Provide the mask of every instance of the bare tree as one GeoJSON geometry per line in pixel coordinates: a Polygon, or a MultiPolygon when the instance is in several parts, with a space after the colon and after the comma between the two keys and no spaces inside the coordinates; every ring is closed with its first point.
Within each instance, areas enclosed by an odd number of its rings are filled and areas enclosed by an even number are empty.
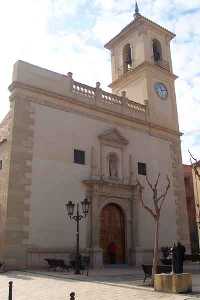
{"type": "Polygon", "coordinates": [[[149,206],[146,205],[142,196],[142,190],[143,188],[139,180],[137,180],[140,190],[141,194],[139,198],[143,208],[146,209],[153,218],[155,223],[154,246],[153,262],[152,269],[152,284],[154,284],[154,274],[156,274],[158,264],[159,248],[159,233],[160,217],[162,208],[166,198],[166,196],[170,187],[170,180],[168,175],[166,176],[167,180],[167,184],[163,192],[161,192],[160,196],[158,193],[158,185],[160,177],[160,172],[157,177],[157,179],[154,185],[151,183],[147,175],[146,176],[146,181],[151,190],[153,194],[153,208],[149,206]]]}
{"type": "Polygon", "coordinates": [[[195,173],[195,174],[198,178],[200,181],[200,171],[198,170],[198,166],[200,169],[200,161],[199,161],[193,156],[189,150],[188,151],[190,155],[190,159],[191,165],[195,173]],[[192,160],[193,158],[194,162],[193,164],[192,160]]]}

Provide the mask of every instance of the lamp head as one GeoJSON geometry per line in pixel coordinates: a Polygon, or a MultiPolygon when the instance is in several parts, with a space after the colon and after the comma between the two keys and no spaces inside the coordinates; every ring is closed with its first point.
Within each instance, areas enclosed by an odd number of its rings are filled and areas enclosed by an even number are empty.
{"type": "Polygon", "coordinates": [[[89,207],[90,203],[86,197],[81,203],[82,205],[82,210],[85,216],[87,215],[89,211],[89,207]]]}
{"type": "Polygon", "coordinates": [[[68,203],[66,205],[67,212],[70,218],[73,216],[74,212],[74,208],[75,204],[73,203],[71,202],[73,201],[68,201],[68,203]]]}

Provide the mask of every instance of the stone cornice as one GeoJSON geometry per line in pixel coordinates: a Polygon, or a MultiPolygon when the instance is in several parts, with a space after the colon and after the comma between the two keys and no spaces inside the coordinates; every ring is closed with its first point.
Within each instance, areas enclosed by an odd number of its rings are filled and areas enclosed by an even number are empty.
{"type": "Polygon", "coordinates": [[[36,247],[30,246],[27,248],[27,252],[30,253],[32,253],[37,254],[35,253],[43,254],[47,254],[45,253],[51,254],[55,254],[59,253],[60,254],[73,253],[74,248],[73,247],[69,248],[70,247],[66,248],[62,248],[48,247],[49,248],[41,247],[36,247]]]}
{"type": "Polygon", "coordinates": [[[10,85],[9,89],[12,93],[10,97],[10,101],[15,98],[19,97],[26,98],[27,101],[31,101],[39,104],[49,106],[58,109],[62,110],[66,110],[66,105],[69,104],[74,107],[74,111],[78,111],[78,107],[81,107],[90,111],[101,113],[105,115],[111,115],[121,120],[125,120],[134,124],[138,126],[143,130],[148,131],[151,135],[160,136],[161,138],[165,138],[162,136],[166,135],[165,139],[170,140],[170,137],[167,135],[170,135],[172,140],[175,137],[179,138],[182,134],[180,132],[148,122],[147,120],[143,120],[127,116],[121,113],[108,110],[103,107],[88,104],[88,103],[81,101],[76,97],[72,94],[68,96],[64,96],[56,93],[50,92],[44,89],[38,88],[18,82],[14,82],[10,85]],[[40,99],[37,95],[45,95],[45,101],[40,99]],[[32,93],[29,95],[24,95],[23,92],[24,90],[32,93]],[[150,133],[153,129],[158,134],[150,133]],[[163,133],[161,136],[159,132],[163,133]]]}
{"type": "Polygon", "coordinates": [[[137,184],[132,184],[123,183],[122,181],[118,180],[114,181],[108,180],[102,178],[98,179],[94,179],[90,178],[86,180],[83,180],[82,183],[86,185],[88,190],[88,195],[92,195],[94,196],[111,198],[120,199],[134,199],[134,194],[137,188],[137,184]]]}
{"type": "Polygon", "coordinates": [[[105,131],[104,133],[99,135],[98,137],[101,141],[112,142],[116,143],[120,145],[128,145],[128,143],[129,143],[127,139],[122,136],[119,131],[115,128],[114,129],[110,129],[105,131]]]}
{"type": "Polygon", "coordinates": [[[161,69],[163,74],[163,71],[165,75],[171,79],[175,80],[179,77],[169,71],[156,64],[149,62],[146,61],[141,64],[137,66],[132,70],[131,71],[126,73],[121,76],[116,80],[109,85],[110,88],[115,88],[120,84],[126,83],[127,85],[127,80],[133,80],[134,77],[138,77],[139,76],[139,72],[142,72],[147,70],[151,68],[155,69],[157,71],[161,71],[161,69]]]}
{"type": "Polygon", "coordinates": [[[137,185],[138,184],[133,185],[127,184],[117,180],[115,181],[108,180],[102,179],[86,179],[88,180],[83,180],[82,182],[87,185],[92,186],[98,185],[99,186],[106,186],[115,188],[117,187],[123,189],[127,189],[131,190],[135,188],[137,185]]]}
{"type": "Polygon", "coordinates": [[[158,31],[163,33],[170,38],[169,39],[169,40],[173,39],[175,36],[176,35],[165,28],[161,26],[147,18],[141,15],[139,15],[139,16],[121,30],[119,34],[118,34],[107,43],[106,43],[104,47],[110,50],[114,45],[117,42],[123,38],[128,32],[129,34],[131,30],[136,30],[143,25],[145,25],[158,31]]]}

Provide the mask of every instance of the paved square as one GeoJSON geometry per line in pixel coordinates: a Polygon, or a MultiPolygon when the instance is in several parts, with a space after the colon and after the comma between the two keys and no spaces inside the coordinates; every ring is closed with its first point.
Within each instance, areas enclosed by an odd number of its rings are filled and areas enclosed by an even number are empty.
{"type": "Polygon", "coordinates": [[[148,299],[167,299],[171,300],[200,299],[200,275],[193,275],[194,294],[188,295],[181,295],[158,293],[153,292],[153,289],[142,285],[142,273],[135,271],[132,275],[130,272],[123,272],[119,276],[119,272],[113,271],[105,273],[91,272],[90,276],[79,276],[71,274],[66,274],[58,272],[50,272],[8,272],[0,275],[0,300],[8,300],[8,282],[13,280],[13,300],[60,300],[69,299],[70,292],[74,291],[76,294],[76,300],[124,300],[135,299],[139,300],[148,299]]]}

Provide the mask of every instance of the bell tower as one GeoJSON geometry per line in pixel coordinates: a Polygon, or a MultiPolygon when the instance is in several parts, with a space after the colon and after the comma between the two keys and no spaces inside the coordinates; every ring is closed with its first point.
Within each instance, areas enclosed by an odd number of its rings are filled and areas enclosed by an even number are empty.
{"type": "Polygon", "coordinates": [[[111,51],[112,81],[110,85],[114,94],[121,95],[122,91],[126,91],[126,94],[129,99],[142,104],[148,104],[149,122],[173,130],[178,131],[178,124],[176,100],[174,82],[177,77],[173,73],[171,58],[170,43],[175,36],[173,33],[150,20],[140,14],[138,6],[136,1],[134,17],[133,21],[129,24],[117,35],[104,46],[111,51]]]}

